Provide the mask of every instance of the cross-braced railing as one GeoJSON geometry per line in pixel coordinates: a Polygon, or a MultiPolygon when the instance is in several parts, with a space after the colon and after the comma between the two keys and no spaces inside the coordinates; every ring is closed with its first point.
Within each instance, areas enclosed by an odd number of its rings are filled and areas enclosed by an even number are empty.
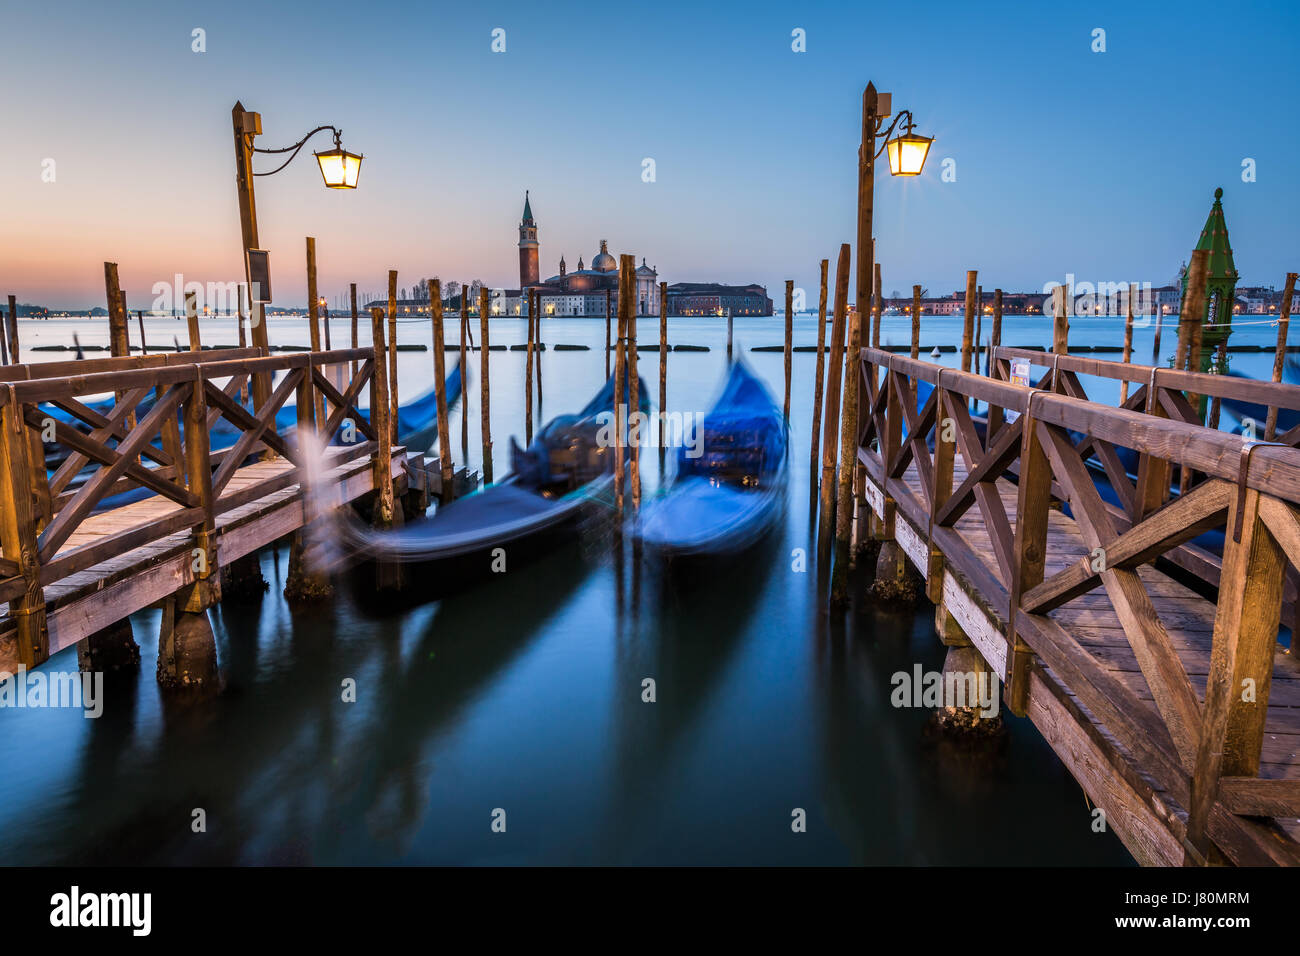
{"type": "Polygon", "coordinates": [[[304,451],[300,436],[312,431],[319,446],[344,445],[329,452],[334,463],[378,454],[377,433],[357,404],[362,388],[371,385],[371,407],[385,406],[387,394],[377,395],[374,348],[269,356],[256,349],[186,353],[10,367],[0,379],[0,592],[16,625],[21,660],[31,666],[48,657],[44,589],[71,575],[188,529],[206,577],[221,566],[215,544],[216,521],[221,515],[304,480],[304,451]],[[232,484],[238,470],[257,456],[285,459],[292,467],[260,472],[255,479],[232,484]],[[264,374],[278,381],[266,402],[255,408],[245,400],[252,376],[264,374]],[[124,516],[120,521],[87,522],[105,511],[124,516]],[[281,414],[296,394],[296,416],[281,414]],[[318,391],[322,399],[323,421],[315,417],[318,391]]]}
{"type": "Polygon", "coordinates": [[[1211,858],[1215,850],[1238,862],[1300,862],[1296,846],[1274,827],[1248,818],[1300,816],[1300,761],[1271,753],[1267,775],[1260,777],[1266,724],[1289,721],[1289,708],[1268,709],[1274,669],[1295,667],[1276,646],[1287,568],[1300,566],[1300,449],[1248,440],[1199,425],[1187,388],[1204,395],[1241,395],[1262,404],[1300,409],[1300,388],[1157,370],[1122,409],[1088,402],[1076,374],[1095,374],[1096,362],[1030,353],[1050,370],[1035,389],[873,349],[861,352],[859,462],[882,499],[876,503],[889,535],[901,511],[928,549],[927,586],[932,601],[942,601],[945,573],[953,571],[976,596],[999,634],[998,646],[981,648],[1004,680],[1010,709],[1024,714],[1032,669],[1045,665],[1121,745],[1175,808],[1169,824],[1194,858],[1211,858]],[[1118,676],[1070,627],[1067,611],[1088,594],[1100,590],[1141,673],[1150,701],[1118,676]],[[1149,567],[1191,546],[1216,558],[1201,565],[1203,597],[1185,588],[1184,611],[1171,601],[1149,567]],[[1171,632],[1188,628],[1195,604],[1202,609],[1204,631],[1214,631],[1205,650],[1206,691],[1198,692],[1171,632]],[[973,401],[988,411],[982,418],[970,412],[973,401]]]}

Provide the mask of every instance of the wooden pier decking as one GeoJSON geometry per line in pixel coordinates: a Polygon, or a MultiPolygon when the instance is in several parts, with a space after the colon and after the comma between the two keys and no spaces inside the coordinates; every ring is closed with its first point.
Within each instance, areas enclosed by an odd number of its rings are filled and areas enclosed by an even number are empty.
{"type": "Polygon", "coordinates": [[[263,348],[181,353],[5,367],[0,382],[0,672],[35,666],[143,608],[175,598],[168,612],[200,618],[220,595],[219,569],[299,529],[312,520],[318,507],[341,506],[378,491],[380,507],[392,513],[395,481],[425,490],[438,482],[394,443],[383,364],[384,345],[380,329],[373,348],[269,356],[263,348]],[[296,428],[291,436],[276,433],[276,415],[296,392],[296,428]],[[252,412],[238,399],[260,381],[267,396],[252,412]],[[375,423],[357,409],[358,395],[368,384],[375,423]],[[226,421],[224,447],[213,448],[212,428],[221,418],[226,421]],[[135,500],[113,497],[143,488],[153,494],[135,500]],[[114,395],[111,409],[90,399],[114,395]],[[299,439],[313,434],[315,449],[299,439]]]}
{"type": "Polygon", "coordinates": [[[862,350],[860,478],[878,537],[894,541],[922,576],[939,612],[945,644],[974,646],[1003,683],[1006,706],[1033,722],[1137,860],[1148,865],[1300,863],[1300,665],[1276,640],[1283,607],[1295,615],[1294,577],[1300,547],[1300,435],[1282,435],[1276,443],[1251,442],[1201,426],[1194,395],[1236,397],[1268,406],[1300,409],[1300,388],[1022,350],[996,349],[990,378],[872,349],[862,350]],[[1088,402],[1080,374],[1122,379],[1140,386],[1120,409],[1088,402]],[[1036,389],[1006,382],[1013,357],[1047,369],[1036,389]],[[1101,465],[1121,504],[1103,501],[1088,459],[1101,465]],[[1193,540],[1218,528],[1225,536],[1221,557],[1193,540]],[[1139,452],[1137,481],[1124,474],[1118,448],[1139,452]],[[984,437],[969,409],[973,398],[989,408],[984,437]],[[1186,466],[1189,480],[1171,491],[1171,476],[1186,466]],[[935,387],[927,402],[916,402],[920,381],[935,387]]]}

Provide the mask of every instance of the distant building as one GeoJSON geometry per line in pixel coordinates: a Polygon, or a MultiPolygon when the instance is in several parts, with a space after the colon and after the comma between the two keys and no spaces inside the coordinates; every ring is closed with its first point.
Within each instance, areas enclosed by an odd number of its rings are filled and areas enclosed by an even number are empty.
{"type": "Polygon", "coordinates": [[[675,283],[667,287],[667,300],[668,314],[672,316],[708,316],[725,315],[729,311],[734,316],[769,316],[773,314],[773,301],[767,296],[765,287],[757,284],[738,286],[709,283],[675,283]]]}

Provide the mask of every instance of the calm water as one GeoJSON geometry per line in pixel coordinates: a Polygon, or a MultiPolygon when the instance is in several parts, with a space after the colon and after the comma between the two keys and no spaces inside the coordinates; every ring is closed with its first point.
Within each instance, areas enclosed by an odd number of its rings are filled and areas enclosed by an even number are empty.
{"type": "MultiPolygon", "coordinates": [[[[581,539],[542,563],[512,569],[475,590],[379,619],[360,612],[342,582],[335,602],[292,615],[280,597],[287,560],[282,550],[261,556],[271,591],[258,605],[223,605],[212,612],[226,688],[221,697],[193,709],[164,708],[153,675],[159,614],[148,610],[132,618],[144,661],[138,672],[109,680],[104,717],[89,721],[73,710],[0,710],[0,861],[7,863],[265,863],[1112,864],[1130,860],[1114,835],[1093,833],[1085,796],[1028,722],[1011,718],[1003,745],[969,751],[927,734],[928,712],[890,706],[891,673],[943,665],[928,604],[911,613],[823,613],[814,575],[795,571],[792,553],[810,545],[807,497],[813,354],[795,354],[791,488],[786,525],[755,553],[708,579],[667,585],[652,568],[616,567],[607,528],[590,527],[581,539]],[[657,681],[657,703],[641,702],[642,679],[657,681]],[[791,832],[793,809],[807,811],[807,833],[791,832]],[[194,808],[206,810],[207,833],[190,831],[194,808]],[[357,702],[340,700],[345,678],[357,681],[357,702]],[[490,830],[496,808],[506,811],[506,834],[490,830]]],[[[604,379],[603,320],[561,319],[543,323],[546,342],[597,345],[589,352],[546,352],[542,419],[581,407],[604,379]]],[[[711,345],[713,351],[670,356],[669,409],[707,410],[724,373],[725,320],[679,320],[670,325],[670,343],[711,345]]],[[[492,410],[498,474],[505,469],[507,436],[522,433],[522,353],[494,352],[492,410]]],[[[106,340],[106,331],[81,322],[23,322],[24,345],[106,340]]],[[[412,398],[430,382],[431,352],[400,355],[399,391],[412,398]]],[[[782,319],[736,320],[739,347],[780,343],[782,319]]],[[[1122,322],[1078,319],[1075,342],[1118,343],[1122,322]]],[[[1040,345],[1050,334],[1040,320],[1007,319],[1004,342],[1040,345]]],[[[782,355],[756,352],[748,359],[781,401],[782,355]]],[[[922,343],[956,343],[961,319],[927,319],[922,343]]],[[[306,342],[302,321],[271,321],[274,342],[306,342]]],[[[493,320],[492,343],[523,341],[522,322],[493,320]]],[[[1234,368],[1266,376],[1272,356],[1236,356],[1234,368]]],[[[205,330],[205,342],[234,342],[233,323],[216,321],[205,330]]],[[[150,341],[167,341],[184,323],[150,319],[150,341]]],[[[401,322],[400,342],[428,342],[428,324],[401,322]]],[[[470,402],[470,464],[478,468],[478,400],[470,402]]],[[[640,372],[657,393],[657,355],[644,354],[640,372]]],[[[795,343],[815,344],[816,322],[801,316],[795,343]]],[[[906,320],[886,321],[885,341],[908,341],[906,320]]],[[[1273,341],[1272,328],[1245,328],[1234,341],[1273,341]]],[[[647,495],[657,483],[654,450],[645,453],[647,495]]],[[[1136,358],[1150,360],[1150,330],[1139,330],[1136,358]]],[[[46,672],[74,669],[75,655],[47,662],[46,672]]],[[[642,341],[657,340],[657,322],[642,319],[642,341]]],[[[452,417],[453,454],[460,459],[458,410],[452,417]]]]}

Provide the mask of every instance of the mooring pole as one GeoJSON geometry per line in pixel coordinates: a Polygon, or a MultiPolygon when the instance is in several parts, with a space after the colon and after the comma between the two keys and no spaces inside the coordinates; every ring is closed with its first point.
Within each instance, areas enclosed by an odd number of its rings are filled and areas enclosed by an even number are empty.
{"type": "Polygon", "coordinates": [[[810,496],[810,504],[815,504],[819,485],[817,468],[820,448],[820,434],[825,368],[827,289],[829,260],[823,259],[820,263],[820,289],[819,296],[817,349],[814,382],[813,413],[810,434],[810,469],[809,474],[810,496]]]}
{"type": "Polygon", "coordinates": [[[727,356],[728,362],[732,361],[733,355],[734,323],[731,308],[727,308],[726,312],[727,326],[727,356]]]}
{"type": "Polygon", "coordinates": [[[194,352],[200,352],[202,349],[199,319],[197,305],[196,293],[192,291],[185,293],[185,306],[188,335],[188,350],[194,352]]]}
{"type": "Polygon", "coordinates": [[[884,302],[883,295],[883,285],[881,273],[881,266],[879,262],[873,262],[874,275],[873,286],[873,314],[873,323],[871,331],[871,343],[873,348],[880,349],[884,302]]]}
{"type": "Polygon", "coordinates": [[[492,451],[490,420],[489,344],[489,290],[485,287],[480,290],[479,308],[480,326],[480,356],[482,459],[483,480],[485,485],[493,484],[492,451]]]}
{"type": "Polygon", "coordinates": [[[387,345],[389,405],[390,444],[396,444],[397,440],[400,408],[398,382],[397,292],[397,270],[390,270],[388,274],[388,340],[387,345]]]}
{"type": "Polygon", "coordinates": [[[921,316],[921,288],[919,284],[914,283],[911,314],[911,334],[910,357],[915,360],[919,357],[921,316]]]}
{"type": "Polygon", "coordinates": [[[975,301],[977,270],[968,270],[964,302],[964,320],[961,351],[961,370],[968,373],[971,367],[975,301]]]}
{"type": "MultiPolygon", "coordinates": [[[[1134,301],[1137,289],[1136,284],[1130,283],[1128,291],[1125,327],[1122,354],[1122,363],[1127,365],[1131,363],[1134,320],[1134,301]]],[[[1130,382],[1126,379],[1121,381],[1120,399],[1119,403],[1121,407],[1127,402],[1130,382]]]]}
{"type": "MultiPolygon", "coordinates": [[[[1297,278],[1297,273],[1287,273],[1284,292],[1279,315],[1276,352],[1272,374],[1272,382],[1281,382],[1287,354],[1289,321],[1297,278]]],[[[1270,406],[1268,410],[1265,433],[1265,441],[1271,441],[1275,439],[1278,411],[1277,406],[1270,406]]]]}
{"type": "Polygon", "coordinates": [[[536,296],[537,306],[537,315],[535,321],[535,341],[534,358],[537,394],[537,409],[539,417],[542,415],[543,395],[542,366],[542,354],[544,350],[541,336],[543,315],[542,294],[539,289],[536,296]]]}
{"type": "Polygon", "coordinates": [[[615,432],[615,504],[620,535],[625,509],[625,483],[624,464],[625,460],[624,431],[626,424],[626,408],[625,401],[627,382],[626,341],[628,318],[632,294],[630,286],[630,256],[620,255],[618,323],[615,358],[614,418],[615,432]]]}
{"type": "Polygon", "coordinates": [[[461,290],[459,364],[461,380],[462,405],[461,424],[462,459],[464,464],[468,469],[469,459],[468,394],[467,362],[468,358],[467,343],[469,332],[469,315],[468,300],[469,288],[462,283],[461,290]]]}
{"type": "Polygon", "coordinates": [[[819,558],[823,561],[830,556],[834,525],[837,489],[836,469],[839,447],[838,441],[841,412],[841,377],[845,348],[845,332],[850,262],[850,246],[846,243],[841,246],[838,259],[830,347],[830,362],[826,378],[826,399],[822,447],[821,504],[818,539],[819,545],[819,558]]]}
{"type": "Polygon", "coordinates": [[[525,390],[525,417],[526,445],[531,445],[533,430],[533,365],[534,331],[533,323],[534,309],[534,294],[531,289],[527,291],[527,304],[525,390]]]}
{"type": "Polygon", "coordinates": [[[391,471],[391,455],[392,451],[389,428],[389,406],[387,390],[388,365],[385,342],[384,311],[382,307],[376,306],[371,309],[372,327],[372,344],[374,352],[374,367],[371,382],[370,422],[376,437],[376,449],[373,461],[375,487],[377,495],[372,521],[377,527],[386,528],[393,526],[395,505],[391,471]]]}
{"type": "Polygon", "coordinates": [[[639,511],[641,495],[640,490],[640,462],[641,428],[643,423],[639,414],[639,371],[637,333],[637,314],[639,310],[635,295],[635,267],[634,256],[628,256],[630,264],[629,279],[632,289],[628,323],[628,379],[629,407],[628,411],[629,423],[635,420],[638,426],[629,429],[630,461],[630,477],[632,504],[633,511],[639,511]]]}
{"type": "Polygon", "coordinates": [[[789,421],[790,407],[792,363],[792,342],[793,294],[794,284],[793,280],[785,280],[785,309],[783,357],[784,363],[784,392],[783,411],[785,419],[789,421]]]}
{"type": "Polygon", "coordinates": [[[605,302],[606,306],[605,315],[605,343],[606,347],[605,352],[605,373],[607,381],[611,373],[611,353],[612,349],[611,334],[612,323],[611,300],[611,290],[605,289],[605,302]]]}
{"type": "MultiPolygon", "coordinates": [[[[313,362],[321,349],[319,305],[317,277],[316,250],[316,238],[308,236],[306,240],[306,256],[309,338],[313,362]]],[[[324,408],[324,398],[319,389],[312,388],[311,392],[316,423],[324,423],[326,419],[324,408]]]]}
{"type": "Polygon", "coordinates": [[[18,317],[16,299],[16,295],[8,294],[8,330],[10,359],[13,364],[21,364],[20,353],[20,345],[18,327],[18,317]]]}
{"type": "Polygon", "coordinates": [[[665,427],[667,367],[668,346],[667,339],[667,282],[660,282],[659,287],[660,302],[659,351],[659,402],[658,447],[659,481],[662,488],[665,459],[665,427]]]}
{"type": "Polygon", "coordinates": [[[454,478],[449,430],[449,413],[446,390],[444,319],[440,281],[432,278],[429,282],[430,303],[432,314],[433,338],[437,408],[441,486],[439,500],[441,505],[449,504],[454,498],[454,478]]]}
{"type": "MultiPolygon", "coordinates": [[[[354,351],[359,348],[358,339],[358,304],[356,283],[350,283],[351,330],[351,347],[354,351]]],[[[354,380],[358,373],[358,362],[354,359],[351,364],[351,376],[354,380]]]]}
{"type": "Polygon", "coordinates": [[[983,306],[982,293],[982,286],[977,286],[976,295],[976,320],[974,344],[974,360],[973,369],[976,374],[980,374],[981,365],[982,325],[983,306]]]}

